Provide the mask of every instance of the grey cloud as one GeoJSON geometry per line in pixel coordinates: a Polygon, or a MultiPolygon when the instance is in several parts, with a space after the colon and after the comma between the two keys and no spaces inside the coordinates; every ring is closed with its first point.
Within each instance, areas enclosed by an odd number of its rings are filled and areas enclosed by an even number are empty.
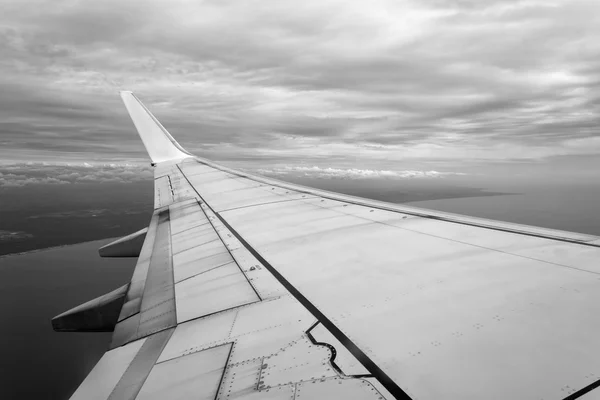
{"type": "Polygon", "coordinates": [[[360,155],[373,158],[416,157],[468,159],[522,159],[530,148],[531,158],[548,157],[566,152],[599,152],[599,147],[568,147],[569,139],[592,137],[600,121],[598,3],[589,1],[538,2],[516,1],[472,1],[376,2],[368,5],[335,1],[292,3],[278,1],[232,2],[107,2],[85,3],[56,2],[48,13],[31,12],[18,1],[6,7],[7,23],[0,31],[3,37],[0,86],[7,89],[0,98],[1,131],[4,150],[26,148],[41,154],[72,153],[77,155],[144,157],[142,148],[115,93],[118,86],[134,89],[186,148],[221,159],[242,160],[258,157],[270,159],[327,158],[335,151],[350,160],[366,145],[382,145],[360,155]],[[310,144],[297,140],[278,140],[283,136],[308,139],[310,144]],[[325,146],[332,150],[308,151],[325,146]]]}

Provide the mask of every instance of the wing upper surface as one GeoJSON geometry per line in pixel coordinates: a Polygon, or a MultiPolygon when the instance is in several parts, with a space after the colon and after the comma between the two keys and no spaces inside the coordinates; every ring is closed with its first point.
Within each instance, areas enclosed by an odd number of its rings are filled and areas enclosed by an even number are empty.
{"type": "Polygon", "coordinates": [[[188,398],[190,394],[220,399],[289,398],[462,398],[575,398],[594,389],[600,377],[599,347],[600,274],[598,241],[596,237],[423,210],[316,190],[232,170],[203,159],[190,157],[159,163],[155,169],[155,210],[113,338],[112,347],[74,396],[88,393],[91,387],[114,398],[188,398]],[[126,372],[108,374],[105,380],[98,378],[111,362],[126,372]]]}
{"type": "Polygon", "coordinates": [[[417,398],[488,398],[492,392],[503,398],[560,398],[597,381],[600,361],[590,349],[600,349],[598,313],[600,309],[600,267],[597,262],[600,251],[591,236],[494,223],[490,221],[430,218],[424,210],[402,212],[402,207],[384,206],[364,200],[350,202],[314,191],[221,169],[217,172],[203,162],[190,160],[180,164],[180,169],[201,197],[240,239],[261,256],[375,362],[403,389],[417,398]]]}

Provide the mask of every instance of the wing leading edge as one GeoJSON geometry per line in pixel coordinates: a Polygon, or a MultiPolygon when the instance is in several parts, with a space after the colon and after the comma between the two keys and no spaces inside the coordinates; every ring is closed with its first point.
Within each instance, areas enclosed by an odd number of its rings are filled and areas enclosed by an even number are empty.
{"type": "Polygon", "coordinates": [[[592,349],[600,348],[598,313],[600,309],[600,277],[598,237],[433,212],[311,189],[237,171],[188,154],[133,95],[126,91],[121,95],[155,166],[155,210],[115,327],[112,345],[72,398],[211,398],[224,399],[287,398],[401,399],[468,398],[574,398],[598,394],[600,360],[592,349]]]}

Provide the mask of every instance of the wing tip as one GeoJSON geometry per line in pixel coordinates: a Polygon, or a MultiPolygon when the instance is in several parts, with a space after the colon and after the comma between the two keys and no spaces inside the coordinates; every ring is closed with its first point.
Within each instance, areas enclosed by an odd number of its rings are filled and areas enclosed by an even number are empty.
{"type": "Polygon", "coordinates": [[[132,91],[128,90],[121,90],[120,89],[119,94],[122,100],[125,100],[127,96],[128,97],[135,97],[135,96],[132,91]]]}
{"type": "Polygon", "coordinates": [[[153,163],[176,160],[194,156],[181,146],[133,93],[132,91],[122,90],[119,93],[140,136],[153,163]]]}

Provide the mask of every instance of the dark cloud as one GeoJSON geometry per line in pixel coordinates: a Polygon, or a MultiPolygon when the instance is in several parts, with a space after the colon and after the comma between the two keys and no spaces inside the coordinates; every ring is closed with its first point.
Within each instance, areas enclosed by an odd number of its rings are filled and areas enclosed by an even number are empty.
{"type": "Polygon", "coordinates": [[[340,165],[368,159],[374,164],[452,160],[456,163],[521,160],[550,160],[554,157],[599,154],[600,144],[594,131],[600,123],[600,7],[597,1],[536,1],[532,0],[474,1],[375,1],[368,4],[337,1],[300,2],[272,1],[243,1],[170,2],[152,1],[53,2],[28,0],[3,2],[4,23],[0,24],[0,132],[1,156],[12,159],[70,157],[84,160],[114,158],[143,159],[143,149],[115,92],[120,88],[134,90],[181,143],[192,151],[221,160],[240,161],[335,161],[340,165]]]}

